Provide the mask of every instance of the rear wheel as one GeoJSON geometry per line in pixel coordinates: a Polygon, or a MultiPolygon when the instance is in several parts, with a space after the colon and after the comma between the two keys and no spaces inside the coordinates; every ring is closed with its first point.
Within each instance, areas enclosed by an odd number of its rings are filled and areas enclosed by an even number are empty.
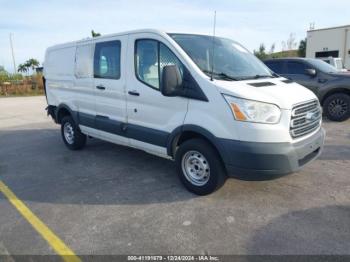
{"type": "Polygon", "coordinates": [[[61,132],[63,140],[67,147],[72,150],[77,150],[81,149],[85,146],[86,142],[86,135],[83,134],[75,123],[72,117],[70,116],[66,116],[62,119],[61,124],[61,132]]]}
{"type": "Polygon", "coordinates": [[[336,93],[326,98],[324,102],[323,107],[324,112],[328,119],[332,120],[333,121],[343,121],[349,118],[350,116],[350,96],[346,94],[342,93],[336,93]]]}
{"type": "Polygon", "coordinates": [[[179,177],[181,181],[188,190],[199,195],[206,195],[212,193],[223,185],[226,179],[226,172],[221,160],[216,150],[208,143],[202,139],[192,139],[182,143],[176,153],[175,160],[179,177]]]}

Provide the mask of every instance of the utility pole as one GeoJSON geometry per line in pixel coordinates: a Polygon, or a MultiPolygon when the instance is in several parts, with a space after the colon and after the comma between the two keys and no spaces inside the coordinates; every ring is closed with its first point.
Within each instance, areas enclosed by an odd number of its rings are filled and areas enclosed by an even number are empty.
{"type": "Polygon", "coordinates": [[[14,53],[13,44],[12,37],[12,33],[10,33],[9,36],[11,49],[12,55],[13,64],[14,68],[14,73],[18,72],[17,71],[17,67],[16,66],[14,53]]]}

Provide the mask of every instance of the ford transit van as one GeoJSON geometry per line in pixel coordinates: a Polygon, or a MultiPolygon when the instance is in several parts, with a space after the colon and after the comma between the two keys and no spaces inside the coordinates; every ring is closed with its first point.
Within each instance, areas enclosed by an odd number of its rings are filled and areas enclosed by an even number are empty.
{"type": "Polygon", "coordinates": [[[181,181],[188,190],[200,195],[208,194],[218,189],[231,176],[249,180],[253,179],[264,180],[297,171],[321,154],[325,133],[321,126],[322,114],[318,99],[311,91],[293,82],[274,74],[261,62],[239,43],[226,38],[182,33],[168,33],[156,30],[138,30],[88,39],[54,46],[47,49],[44,66],[44,80],[48,106],[47,110],[56,123],[60,124],[63,141],[69,149],[76,150],[84,148],[88,136],[143,150],[174,161],[181,181]]]}

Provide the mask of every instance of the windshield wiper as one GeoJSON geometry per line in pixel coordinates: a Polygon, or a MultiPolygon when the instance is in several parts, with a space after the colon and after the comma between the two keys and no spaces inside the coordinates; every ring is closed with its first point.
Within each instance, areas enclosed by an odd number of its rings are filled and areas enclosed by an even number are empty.
{"type": "Polygon", "coordinates": [[[233,81],[238,81],[241,79],[231,76],[227,75],[226,73],[220,72],[221,73],[216,72],[212,72],[208,70],[203,70],[203,72],[210,76],[212,74],[219,77],[223,79],[225,79],[233,81]]]}

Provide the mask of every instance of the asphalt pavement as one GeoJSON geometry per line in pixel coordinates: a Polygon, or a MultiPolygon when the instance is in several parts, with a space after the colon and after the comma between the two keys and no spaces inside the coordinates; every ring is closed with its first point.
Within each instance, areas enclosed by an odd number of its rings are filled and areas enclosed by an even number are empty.
{"type": "MultiPolygon", "coordinates": [[[[99,254],[317,254],[350,254],[350,120],[340,123],[325,121],[323,125],[327,132],[325,149],[319,159],[308,165],[301,171],[275,180],[254,182],[229,179],[220,190],[208,196],[200,197],[188,192],[178,180],[173,162],[153,156],[141,151],[112,144],[96,139],[89,139],[86,148],[81,151],[69,151],[61,139],[59,127],[45,114],[46,100],[41,97],[0,98],[0,180],[53,232],[78,255],[99,254]]],[[[56,254],[51,246],[14,207],[4,195],[0,193],[0,254],[56,254]]]]}

